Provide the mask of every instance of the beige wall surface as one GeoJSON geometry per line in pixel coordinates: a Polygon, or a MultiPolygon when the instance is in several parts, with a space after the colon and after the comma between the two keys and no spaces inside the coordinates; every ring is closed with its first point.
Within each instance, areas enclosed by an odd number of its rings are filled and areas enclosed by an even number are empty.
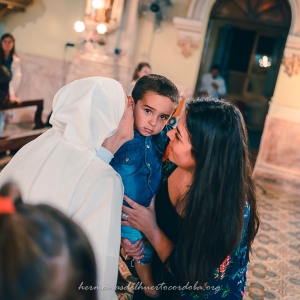
{"type": "MultiPolygon", "coordinates": [[[[154,23],[150,13],[140,19],[138,25],[138,33],[134,59],[134,66],[143,61],[149,62],[152,67],[152,72],[163,75],[173,81],[184,94],[192,94],[194,90],[199,70],[202,44],[194,51],[192,55],[186,58],[181,52],[181,48],[177,45],[178,41],[177,31],[171,20],[162,22],[160,27],[154,32],[154,23]]],[[[188,2],[178,1],[174,5],[174,12],[176,16],[183,16],[186,11],[188,2]]]]}
{"type": "Polygon", "coordinates": [[[60,59],[66,58],[71,61],[74,50],[68,49],[66,53],[64,53],[66,42],[76,43],[78,36],[73,27],[76,20],[83,20],[85,11],[85,0],[36,0],[35,4],[27,8],[26,11],[9,15],[3,21],[5,27],[5,31],[13,34],[16,40],[16,49],[22,52],[51,58],[60,59]]]}
{"type": "Polygon", "coordinates": [[[273,98],[273,103],[281,106],[293,108],[300,109],[300,74],[296,75],[294,75],[291,77],[284,71],[285,67],[281,65],[273,98]]]}

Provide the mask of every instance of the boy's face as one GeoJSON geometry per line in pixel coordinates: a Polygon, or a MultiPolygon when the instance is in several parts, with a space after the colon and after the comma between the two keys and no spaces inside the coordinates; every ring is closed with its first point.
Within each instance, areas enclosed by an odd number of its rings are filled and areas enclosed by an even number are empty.
{"type": "Polygon", "coordinates": [[[135,105],[134,112],[134,125],[137,130],[144,136],[150,136],[155,135],[162,131],[162,130],[170,118],[176,107],[169,97],[159,95],[153,92],[147,92],[142,99],[137,101],[135,105]]]}

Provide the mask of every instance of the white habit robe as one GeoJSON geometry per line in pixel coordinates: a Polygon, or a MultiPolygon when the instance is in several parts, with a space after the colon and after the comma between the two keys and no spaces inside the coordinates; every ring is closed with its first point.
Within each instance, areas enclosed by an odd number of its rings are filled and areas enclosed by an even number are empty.
{"type": "Polygon", "coordinates": [[[120,84],[113,79],[97,77],[92,77],[74,81],[60,89],[54,97],[53,104],[53,112],[50,122],[54,127],[23,147],[3,170],[0,175],[0,186],[8,181],[13,181],[19,186],[24,202],[32,204],[45,203],[59,209],[73,219],[83,228],[91,243],[96,257],[98,278],[98,286],[102,288],[107,287],[112,289],[99,292],[99,299],[104,300],[117,299],[114,289],[117,281],[120,241],[121,213],[123,194],[123,185],[120,177],[106,161],[100,158],[103,154],[102,144],[106,138],[113,135],[117,129],[124,112],[125,103],[124,92],[120,84]]]}

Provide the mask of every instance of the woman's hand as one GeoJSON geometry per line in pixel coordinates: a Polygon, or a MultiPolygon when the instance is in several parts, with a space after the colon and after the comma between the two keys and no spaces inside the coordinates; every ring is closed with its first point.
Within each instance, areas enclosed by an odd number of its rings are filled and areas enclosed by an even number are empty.
{"type": "MultiPolygon", "coordinates": [[[[129,256],[136,260],[139,260],[143,258],[145,256],[141,253],[143,253],[145,247],[145,243],[142,238],[136,241],[136,242],[132,244],[129,239],[123,238],[121,240],[121,245],[124,250],[126,254],[126,256],[129,256]]],[[[128,257],[124,257],[125,260],[128,257]]]]}
{"type": "Polygon", "coordinates": [[[154,206],[155,204],[155,198],[153,198],[149,207],[147,208],[135,202],[126,196],[124,196],[124,200],[131,206],[131,208],[123,205],[122,210],[124,213],[128,214],[128,218],[127,221],[122,221],[122,225],[130,226],[144,233],[147,237],[149,233],[157,227],[155,212],[154,206]]]}
{"type": "MultiPolygon", "coordinates": [[[[123,214],[123,218],[122,225],[125,225],[133,227],[144,233],[158,255],[162,262],[164,263],[174,249],[174,245],[172,242],[158,226],[156,222],[155,207],[155,198],[152,199],[150,206],[146,208],[133,201],[125,195],[124,199],[131,207],[131,208],[123,205],[122,212],[128,215],[128,217],[123,214]],[[128,219],[124,222],[124,217],[128,219]]],[[[127,239],[126,243],[129,245],[123,245],[125,240],[126,239],[122,239],[122,245],[127,255],[131,255],[130,251],[129,246],[133,246],[127,239]]]]}

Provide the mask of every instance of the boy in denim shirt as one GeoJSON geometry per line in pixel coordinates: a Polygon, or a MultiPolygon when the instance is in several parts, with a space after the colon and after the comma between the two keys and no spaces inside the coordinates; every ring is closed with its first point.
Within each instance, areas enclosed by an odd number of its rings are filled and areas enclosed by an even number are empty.
{"type": "MultiPolygon", "coordinates": [[[[115,154],[110,164],[121,176],[123,181],[125,195],[141,205],[148,207],[159,189],[162,171],[161,168],[163,154],[168,142],[168,138],[166,134],[168,130],[166,124],[174,112],[179,102],[179,93],[175,85],[164,76],[153,74],[142,76],[136,83],[132,92],[132,97],[135,103],[134,112],[134,138],[130,141],[125,143],[115,154]]],[[[151,271],[151,261],[153,249],[148,241],[143,254],[145,256],[139,261],[134,262],[136,270],[143,285],[147,287],[154,286],[151,271]]],[[[122,225],[121,234],[123,238],[127,238],[133,243],[142,238],[143,234],[139,231],[129,226],[122,225]]],[[[144,292],[150,296],[158,296],[157,291],[147,290],[144,292]]],[[[124,205],[128,205],[125,201],[124,205]]]]}

